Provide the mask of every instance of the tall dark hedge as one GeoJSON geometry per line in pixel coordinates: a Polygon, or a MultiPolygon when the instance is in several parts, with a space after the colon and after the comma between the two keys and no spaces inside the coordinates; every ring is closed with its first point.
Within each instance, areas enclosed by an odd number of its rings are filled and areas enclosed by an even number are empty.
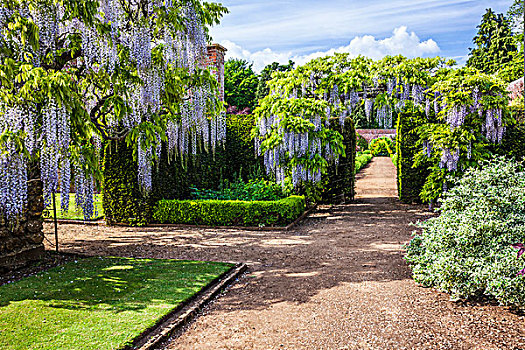
{"type": "Polygon", "coordinates": [[[357,141],[356,136],[355,126],[352,118],[349,117],[345,120],[344,127],[340,126],[338,118],[332,118],[330,121],[332,129],[339,131],[343,136],[343,141],[346,151],[346,157],[341,157],[338,165],[332,165],[328,168],[328,172],[323,178],[322,202],[337,203],[348,202],[354,199],[355,189],[355,158],[357,141]]]}
{"type": "Polygon", "coordinates": [[[515,124],[507,127],[505,135],[501,143],[493,146],[492,145],[491,149],[494,153],[518,160],[519,161],[525,161],[525,125],[515,124]]]}
{"type": "Polygon", "coordinates": [[[415,154],[419,153],[419,149],[416,145],[419,139],[416,129],[427,122],[426,117],[423,113],[411,111],[407,111],[398,114],[396,142],[397,166],[397,180],[398,194],[401,201],[407,203],[421,203],[420,194],[426,180],[430,173],[427,166],[413,167],[415,154]]]}
{"type": "Polygon", "coordinates": [[[114,141],[107,142],[104,150],[103,171],[104,182],[103,191],[103,205],[106,223],[109,224],[116,224],[121,223],[138,226],[144,225],[148,223],[152,212],[151,199],[145,197],[140,191],[137,179],[137,164],[133,157],[133,149],[127,146],[125,142],[119,142],[114,141]]]}
{"type": "Polygon", "coordinates": [[[255,124],[255,118],[251,115],[227,115],[227,135],[224,147],[218,146],[215,153],[204,151],[195,156],[186,156],[183,161],[179,158],[169,160],[164,148],[159,164],[153,174],[153,195],[155,199],[189,199],[191,187],[211,189],[217,189],[225,180],[231,182],[239,178],[246,180],[251,177],[264,176],[262,159],[255,156],[254,144],[251,135],[251,130],[255,124]]]}

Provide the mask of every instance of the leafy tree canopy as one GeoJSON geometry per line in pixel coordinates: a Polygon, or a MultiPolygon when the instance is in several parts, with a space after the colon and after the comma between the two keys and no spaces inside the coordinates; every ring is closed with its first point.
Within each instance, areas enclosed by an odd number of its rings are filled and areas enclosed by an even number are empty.
{"type": "Polygon", "coordinates": [[[288,64],[282,65],[278,62],[274,62],[268,65],[264,68],[260,74],[256,97],[258,101],[268,95],[270,91],[269,86],[268,88],[267,83],[272,77],[272,73],[276,72],[280,72],[289,71],[293,69],[295,64],[293,61],[289,60],[288,64]]]}
{"type": "Polygon", "coordinates": [[[513,4],[512,4],[507,13],[507,16],[510,20],[515,34],[523,34],[524,28],[524,0],[514,0],[513,4]]]}
{"type": "Polygon", "coordinates": [[[252,68],[252,64],[245,60],[239,59],[230,59],[225,62],[225,81],[224,85],[225,99],[226,103],[230,106],[234,106],[241,110],[246,108],[253,109],[256,103],[256,94],[258,82],[258,79],[252,68]]]}
{"type": "Polygon", "coordinates": [[[469,59],[466,66],[475,68],[485,73],[490,74],[496,73],[506,64],[512,61],[518,52],[518,48],[512,34],[510,25],[506,17],[502,14],[495,14],[492,9],[488,9],[483,16],[476,35],[473,40],[477,47],[470,49],[469,59]]]}

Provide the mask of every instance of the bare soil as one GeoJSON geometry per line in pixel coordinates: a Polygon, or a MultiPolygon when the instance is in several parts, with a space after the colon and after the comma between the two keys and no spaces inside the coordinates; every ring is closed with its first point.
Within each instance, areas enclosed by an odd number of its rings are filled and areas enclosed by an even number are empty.
{"type": "MultiPolygon", "coordinates": [[[[409,223],[428,218],[431,214],[422,207],[401,204],[396,198],[395,169],[389,158],[374,158],[371,164],[358,176],[356,201],[352,204],[318,208],[307,220],[289,232],[216,229],[132,228],[120,227],[61,225],[59,229],[61,251],[84,254],[243,262],[248,264],[250,272],[214,303],[181,334],[174,337],[165,345],[167,349],[381,349],[525,349],[525,317],[506,308],[494,305],[451,302],[446,294],[417,286],[411,278],[410,270],[403,258],[403,244],[408,242],[414,229],[409,223]]],[[[52,226],[46,223],[46,234],[52,237],[52,226]]]]}

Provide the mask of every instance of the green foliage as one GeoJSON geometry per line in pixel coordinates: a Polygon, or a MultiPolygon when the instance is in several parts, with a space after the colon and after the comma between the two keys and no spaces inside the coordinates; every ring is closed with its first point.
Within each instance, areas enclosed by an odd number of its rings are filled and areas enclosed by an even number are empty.
{"type": "Polygon", "coordinates": [[[26,349],[54,350],[63,349],[88,350],[106,350],[130,348],[133,340],[163,319],[167,314],[231,268],[232,264],[211,262],[97,257],[70,262],[18,281],[0,286],[0,324],[8,330],[0,332],[0,347],[5,350],[26,349]]]}
{"type": "Polygon", "coordinates": [[[355,170],[354,170],[356,174],[362,169],[372,160],[373,156],[369,153],[358,152],[356,155],[355,164],[355,170]]]}
{"type": "Polygon", "coordinates": [[[393,153],[392,149],[393,145],[392,139],[388,137],[382,137],[371,140],[370,145],[371,154],[375,157],[378,156],[387,156],[391,157],[393,153]]]}
{"type": "Polygon", "coordinates": [[[294,61],[289,60],[288,64],[284,65],[279,64],[278,62],[274,62],[266,66],[260,73],[256,96],[257,101],[261,100],[269,94],[270,90],[268,86],[267,87],[267,83],[272,77],[272,73],[277,72],[283,72],[292,70],[294,67],[294,61]]]}
{"type": "Polygon", "coordinates": [[[256,96],[257,86],[259,82],[257,77],[252,68],[252,65],[245,60],[237,59],[230,59],[225,62],[224,81],[225,102],[230,106],[235,106],[240,110],[247,108],[253,109],[256,104],[256,96]]]}
{"type": "Polygon", "coordinates": [[[124,142],[111,141],[106,143],[104,154],[103,169],[104,178],[103,197],[103,205],[105,216],[105,220],[107,224],[118,224],[122,223],[137,226],[141,226],[145,225],[149,222],[151,215],[151,197],[147,196],[141,192],[137,180],[137,164],[133,157],[133,149],[124,142]]]}
{"type": "Polygon", "coordinates": [[[320,184],[312,184],[307,197],[316,200],[322,199],[323,202],[332,203],[348,202],[354,200],[355,190],[355,165],[356,134],[355,127],[352,118],[346,118],[343,126],[341,126],[338,118],[331,118],[330,123],[331,129],[339,133],[342,137],[342,144],[346,152],[339,158],[339,162],[335,164],[330,164],[326,172],[323,176],[320,184]],[[321,198],[316,197],[319,190],[321,193],[321,198]]]}
{"type": "Polygon", "coordinates": [[[227,187],[217,190],[192,188],[191,199],[202,200],[210,199],[219,200],[229,200],[252,201],[275,201],[287,197],[287,194],[281,185],[262,179],[257,180],[251,180],[247,182],[240,180],[230,183],[227,187]]]}
{"type": "Polygon", "coordinates": [[[502,125],[510,125],[515,121],[508,109],[508,94],[506,90],[506,84],[496,76],[482,73],[475,69],[466,67],[461,69],[440,72],[439,80],[431,86],[431,91],[439,96],[434,98],[442,107],[437,115],[431,113],[428,118],[421,119],[416,127],[420,138],[413,137],[410,141],[414,148],[413,158],[415,167],[431,169],[420,195],[423,202],[433,202],[441,196],[444,187],[448,187],[446,176],[461,177],[464,169],[471,167],[490,156],[490,145],[493,141],[487,140],[487,133],[483,132],[483,128],[486,118],[486,112],[480,115],[480,111],[501,110],[502,115],[501,120],[502,125]],[[458,126],[453,127],[447,123],[449,113],[462,106],[466,106],[466,113],[464,121],[458,126]],[[447,150],[459,154],[457,169],[447,169],[446,164],[440,164],[443,156],[447,150]],[[476,108],[471,108],[475,103],[474,99],[475,91],[478,91],[481,97],[476,108]],[[429,156],[426,151],[425,142],[430,144],[431,151],[429,156]]]}
{"type": "Polygon", "coordinates": [[[517,161],[525,162],[525,124],[522,125],[518,124],[514,124],[507,127],[505,137],[501,143],[493,145],[491,145],[490,150],[495,154],[504,156],[509,158],[513,158],[517,161]]]}
{"type": "Polygon", "coordinates": [[[406,203],[420,202],[420,194],[427,178],[430,173],[428,169],[429,164],[422,161],[419,165],[414,165],[415,154],[419,153],[422,147],[420,143],[420,138],[416,129],[428,122],[423,113],[417,110],[409,110],[399,114],[398,119],[396,141],[396,151],[397,181],[398,193],[400,200],[406,203]]]}
{"type": "Polygon", "coordinates": [[[367,140],[361,135],[358,133],[356,133],[357,142],[358,150],[363,151],[368,150],[369,148],[369,144],[367,140]]]}
{"type": "Polygon", "coordinates": [[[444,196],[440,216],[418,224],[423,231],[421,235],[415,235],[407,248],[407,260],[412,265],[414,280],[426,286],[431,286],[452,294],[456,298],[487,297],[496,299],[501,304],[525,307],[525,276],[516,275],[525,266],[525,262],[516,258],[516,251],[510,245],[525,242],[525,172],[515,163],[499,158],[482,164],[480,168],[473,168],[467,171],[463,178],[455,182],[456,186],[444,196]]]}
{"type": "Polygon", "coordinates": [[[304,211],[306,206],[304,196],[292,196],[276,201],[232,201],[210,200],[162,200],[158,202],[153,215],[155,221],[162,224],[186,224],[201,225],[224,226],[284,226],[296,220],[304,211]]]}
{"type": "Polygon", "coordinates": [[[512,82],[524,76],[524,34],[522,33],[512,37],[515,41],[516,47],[518,47],[519,51],[512,52],[510,53],[512,57],[506,64],[502,65],[498,71],[498,76],[504,81],[508,83],[512,82]]]}
{"type": "Polygon", "coordinates": [[[513,27],[513,30],[518,34],[523,34],[524,26],[524,0],[514,0],[513,4],[510,7],[507,13],[507,17],[508,17],[513,27]]]}
{"type": "Polygon", "coordinates": [[[517,53],[518,50],[512,37],[511,29],[508,21],[503,14],[495,14],[491,9],[487,9],[478,28],[478,32],[472,41],[476,44],[476,48],[470,50],[469,58],[466,66],[475,68],[488,74],[496,73],[502,66],[511,61],[513,57],[513,53],[517,53]]]}

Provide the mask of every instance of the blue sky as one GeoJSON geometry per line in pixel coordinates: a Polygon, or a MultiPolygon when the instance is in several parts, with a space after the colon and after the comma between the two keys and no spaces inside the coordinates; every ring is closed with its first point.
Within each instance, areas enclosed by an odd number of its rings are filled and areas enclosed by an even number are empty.
{"type": "Polygon", "coordinates": [[[354,55],[362,54],[377,59],[389,54],[401,54],[411,57],[419,56],[426,57],[441,56],[455,59],[461,64],[465,62],[476,29],[486,8],[505,13],[513,0],[392,0],[388,1],[370,0],[296,1],[270,0],[243,1],[239,0],[214,0],[226,6],[231,11],[223,19],[221,24],[211,29],[213,40],[228,48],[227,57],[242,58],[254,63],[254,68],[258,71],[273,61],[284,63],[291,59],[301,64],[313,58],[336,52],[349,52],[354,55]]]}

